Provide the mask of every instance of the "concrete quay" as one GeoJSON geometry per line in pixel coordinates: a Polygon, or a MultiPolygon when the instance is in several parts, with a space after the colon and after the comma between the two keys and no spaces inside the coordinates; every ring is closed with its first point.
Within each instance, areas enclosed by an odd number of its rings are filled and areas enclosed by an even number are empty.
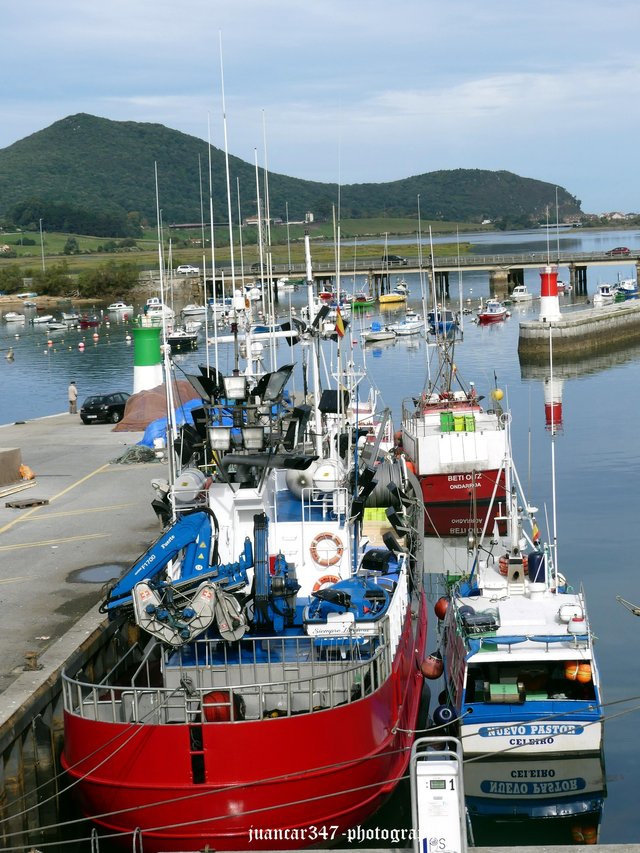
{"type": "MultiPolygon", "coordinates": [[[[119,464],[113,462],[141,439],[142,433],[112,432],[112,425],[83,425],[78,415],[61,415],[0,427],[0,448],[20,448],[23,462],[35,473],[35,484],[9,495],[6,487],[0,487],[0,605],[3,615],[3,629],[0,633],[0,689],[5,695],[1,705],[6,709],[6,690],[22,675],[27,659],[46,668],[54,644],[70,630],[76,631],[78,620],[90,619],[90,613],[100,599],[102,587],[111,577],[118,577],[161,531],[152,507],[151,479],[166,476],[166,467],[158,462],[119,464]],[[8,501],[34,502],[42,500],[47,503],[23,508],[7,508],[8,501]]],[[[103,620],[97,613],[96,624],[103,620]]]]}
{"type": "Polygon", "coordinates": [[[519,334],[518,352],[521,363],[549,364],[549,340],[552,335],[553,360],[577,360],[585,354],[604,353],[626,343],[640,340],[640,300],[620,303],[604,307],[591,307],[587,309],[568,313],[559,320],[549,321],[524,321],[520,323],[519,334]]]}

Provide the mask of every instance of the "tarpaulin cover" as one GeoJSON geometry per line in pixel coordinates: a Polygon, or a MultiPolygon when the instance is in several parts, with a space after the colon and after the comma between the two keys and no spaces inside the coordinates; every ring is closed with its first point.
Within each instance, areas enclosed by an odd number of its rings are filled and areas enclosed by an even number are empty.
{"type": "MultiPolygon", "coordinates": [[[[150,423],[145,430],[143,437],[137,444],[153,448],[154,438],[162,438],[166,441],[167,425],[168,421],[166,417],[162,417],[155,420],[150,423]]],[[[175,417],[176,425],[180,426],[185,423],[194,424],[191,414],[192,409],[200,407],[202,403],[200,399],[194,399],[175,409],[175,417]]]]}
{"type": "MultiPolygon", "coordinates": [[[[131,396],[127,402],[123,419],[114,427],[113,431],[144,431],[154,421],[164,418],[166,423],[167,410],[166,385],[162,384],[154,388],[141,391],[131,396]]],[[[201,400],[190,383],[185,380],[177,380],[172,384],[174,402],[177,410],[192,401],[196,401],[190,407],[201,405],[201,400]]]]}

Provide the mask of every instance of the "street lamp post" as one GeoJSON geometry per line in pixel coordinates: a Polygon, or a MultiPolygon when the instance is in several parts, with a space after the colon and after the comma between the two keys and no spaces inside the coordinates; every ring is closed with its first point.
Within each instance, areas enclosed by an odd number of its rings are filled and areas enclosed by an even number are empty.
{"type": "Polygon", "coordinates": [[[40,238],[41,244],[41,248],[42,268],[44,274],[45,270],[45,261],[44,248],[43,239],[42,218],[40,218],[39,221],[40,238]]]}

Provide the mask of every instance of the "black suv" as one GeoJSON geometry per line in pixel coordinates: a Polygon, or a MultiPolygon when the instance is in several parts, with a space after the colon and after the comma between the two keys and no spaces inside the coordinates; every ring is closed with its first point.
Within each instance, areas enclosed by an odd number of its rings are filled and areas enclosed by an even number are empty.
{"type": "Polygon", "coordinates": [[[109,394],[91,396],[85,399],[80,410],[80,418],[85,425],[94,422],[103,422],[118,423],[123,418],[126,403],[130,395],[124,392],[116,392],[109,394]]]}
{"type": "Polygon", "coordinates": [[[388,255],[382,255],[382,263],[386,265],[408,265],[408,259],[394,254],[390,254],[388,255]]]}

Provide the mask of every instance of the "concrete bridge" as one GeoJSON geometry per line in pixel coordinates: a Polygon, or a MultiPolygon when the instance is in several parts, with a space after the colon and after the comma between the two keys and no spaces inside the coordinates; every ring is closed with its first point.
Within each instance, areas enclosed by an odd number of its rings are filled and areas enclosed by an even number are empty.
{"type": "MultiPolygon", "coordinates": [[[[406,263],[383,264],[380,258],[361,258],[342,261],[340,265],[340,276],[367,275],[373,295],[389,291],[393,277],[407,273],[423,273],[430,278],[434,275],[437,292],[447,295],[449,288],[449,274],[469,271],[488,271],[492,292],[508,293],[515,285],[524,283],[524,270],[529,269],[538,269],[548,264],[569,268],[569,282],[576,293],[585,293],[587,288],[587,273],[589,267],[618,266],[623,263],[635,264],[635,276],[640,276],[640,252],[625,254],[592,251],[588,252],[556,251],[503,254],[471,254],[448,256],[436,256],[432,263],[429,255],[424,253],[421,263],[418,255],[408,255],[402,256],[406,263]]],[[[313,262],[313,279],[320,282],[328,281],[336,277],[336,266],[334,260],[325,262],[313,262]]],[[[277,263],[272,265],[272,276],[305,276],[306,267],[304,263],[288,265],[277,263]]],[[[221,267],[216,274],[230,276],[230,267],[221,267]]]]}

